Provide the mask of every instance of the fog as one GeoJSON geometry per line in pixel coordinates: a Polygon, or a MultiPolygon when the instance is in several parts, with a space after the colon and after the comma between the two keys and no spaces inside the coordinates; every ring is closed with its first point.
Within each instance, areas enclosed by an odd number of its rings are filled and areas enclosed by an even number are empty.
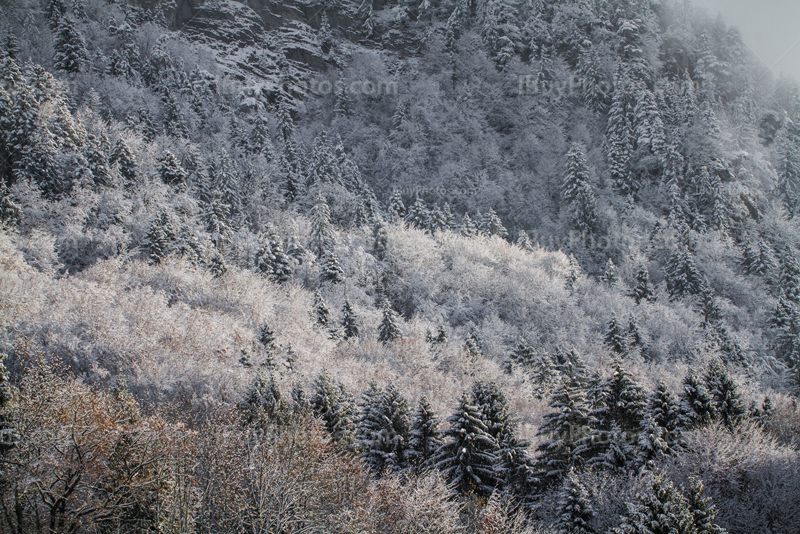
{"type": "Polygon", "coordinates": [[[706,8],[712,16],[720,12],[728,24],[739,29],[745,42],[764,63],[764,72],[771,71],[776,78],[781,72],[791,76],[796,80],[800,79],[800,3],[795,0],[695,0],[697,5],[706,8]]]}

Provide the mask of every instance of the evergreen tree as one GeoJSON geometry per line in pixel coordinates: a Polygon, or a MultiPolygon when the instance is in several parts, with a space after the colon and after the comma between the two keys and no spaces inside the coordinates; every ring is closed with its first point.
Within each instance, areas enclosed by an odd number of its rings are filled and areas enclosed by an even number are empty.
{"type": "Polygon", "coordinates": [[[109,165],[116,165],[119,173],[123,178],[125,186],[129,187],[133,186],[136,182],[138,174],[138,168],[135,157],[130,148],[124,140],[120,138],[116,143],[110,155],[109,165]]]}
{"type": "Polygon", "coordinates": [[[696,266],[693,256],[687,244],[682,242],[670,258],[666,268],[666,276],[667,288],[672,299],[677,299],[689,295],[695,295],[699,294],[703,283],[703,278],[696,266]]]}
{"type": "Polygon", "coordinates": [[[159,164],[159,175],[162,181],[168,185],[177,185],[185,183],[188,175],[182,167],[173,153],[169,151],[165,151],[158,160],[159,164]]]}
{"type": "Polygon", "coordinates": [[[780,290],[785,297],[795,303],[800,302],[800,268],[794,255],[791,248],[787,247],[782,254],[780,262],[781,270],[778,285],[780,290]]]}
{"type": "Polygon", "coordinates": [[[388,231],[385,225],[382,221],[377,221],[373,227],[373,253],[377,259],[382,260],[386,259],[386,256],[388,244],[388,231]]]}
{"type": "Polygon", "coordinates": [[[746,408],[738,391],[738,387],[724,364],[719,359],[714,359],[709,364],[703,377],[707,391],[711,398],[711,404],[716,417],[729,428],[733,428],[746,414],[746,408]]]}
{"type": "Polygon", "coordinates": [[[19,43],[15,34],[11,31],[7,31],[3,46],[5,52],[8,57],[13,60],[17,60],[21,50],[19,43]]]}
{"type": "Polygon", "coordinates": [[[396,313],[394,311],[388,299],[384,299],[382,317],[381,323],[379,324],[378,331],[378,339],[383,345],[387,345],[401,337],[401,333],[396,313]]]}
{"type": "Polygon", "coordinates": [[[0,228],[7,228],[16,226],[22,217],[22,208],[9,192],[6,183],[0,182],[0,228]]]}
{"type": "Polygon", "coordinates": [[[442,444],[441,433],[439,429],[439,422],[429,402],[426,397],[422,397],[419,402],[417,410],[414,416],[409,434],[409,445],[407,455],[410,462],[417,470],[421,470],[429,466],[430,460],[442,444]]]}
{"type": "Polygon", "coordinates": [[[425,229],[429,228],[430,211],[428,209],[424,201],[417,195],[415,202],[408,210],[405,220],[411,227],[419,229],[425,229]]]}
{"type": "Polygon", "coordinates": [[[277,350],[276,341],[276,337],[274,331],[270,328],[268,324],[263,324],[259,331],[258,340],[264,350],[266,357],[265,366],[271,370],[275,367],[273,359],[274,355],[277,350]]]}
{"type": "Polygon", "coordinates": [[[642,423],[642,431],[639,435],[636,450],[636,455],[635,464],[639,469],[644,470],[652,471],[663,458],[670,453],[666,429],[658,424],[653,416],[648,413],[642,423]]]}
{"type": "Polygon", "coordinates": [[[167,212],[163,211],[152,222],[146,235],[144,245],[146,249],[149,259],[155,263],[159,263],[165,258],[173,252],[176,240],[176,233],[171,220],[167,212]]]}
{"type": "Polygon", "coordinates": [[[785,208],[790,219],[796,215],[800,204],[800,150],[797,143],[800,139],[794,126],[787,125],[780,130],[777,136],[776,148],[778,160],[777,170],[778,174],[778,190],[785,208]]]}
{"type": "Polygon", "coordinates": [[[464,347],[467,353],[473,357],[477,358],[483,355],[483,350],[482,350],[480,341],[477,334],[473,328],[467,334],[464,347]]]}
{"type": "Polygon", "coordinates": [[[590,456],[586,464],[595,468],[615,472],[625,472],[629,471],[634,460],[635,452],[634,448],[630,443],[627,433],[615,422],[611,426],[610,430],[599,434],[595,432],[582,441],[578,450],[582,456],[590,456]],[[595,451],[592,456],[586,453],[593,451],[588,445],[590,441],[596,442],[594,445],[595,451]]]}
{"type": "Polygon", "coordinates": [[[613,287],[619,280],[619,275],[618,270],[616,266],[611,258],[609,258],[606,264],[604,272],[600,279],[610,287],[613,287]]]}
{"type": "Polygon", "coordinates": [[[456,493],[467,494],[474,493],[483,497],[490,496],[499,482],[495,469],[498,447],[496,441],[490,436],[481,416],[480,408],[471,404],[469,395],[466,391],[461,398],[455,412],[447,420],[450,426],[444,432],[444,443],[439,447],[430,461],[431,466],[437,468],[456,493]]]}
{"type": "Polygon", "coordinates": [[[334,381],[324,369],[313,383],[313,393],[309,399],[309,403],[313,413],[317,417],[321,418],[328,432],[340,443],[347,446],[353,441],[354,426],[353,421],[354,403],[352,397],[341,383],[334,381]]]}
{"type": "Polygon", "coordinates": [[[308,247],[318,258],[322,258],[326,252],[331,250],[335,242],[333,229],[330,218],[330,211],[327,203],[320,193],[312,211],[311,224],[312,222],[311,236],[308,247]]]}
{"type": "Polygon", "coordinates": [[[64,0],[49,0],[46,7],[46,12],[51,28],[55,30],[58,26],[61,19],[67,13],[67,9],[64,0]]]}
{"type": "Polygon", "coordinates": [[[9,376],[5,364],[5,360],[8,354],[0,353],[0,457],[18,444],[20,437],[12,421],[13,419],[11,412],[13,407],[14,393],[14,389],[9,380],[9,376]]]}
{"type": "Polygon", "coordinates": [[[328,282],[334,284],[342,283],[344,280],[344,272],[339,263],[337,256],[332,251],[326,251],[321,258],[320,267],[320,280],[323,282],[328,282]]]}
{"type": "Polygon", "coordinates": [[[686,499],[675,489],[671,482],[665,480],[660,476],[655,476],[652,481],[647,491],[639,495],[637,503],[628,505],[628,514],[624,517],[621,525],[612,532],[618,534],[694,534],[695,530],[686,499]]]}
{"type": "Polygon", "coordinates": [[[76,27],[74,22],[69,16],[63,16],[59,20],[54,41],[54,68],[69,73],[75,73],[82,72],[89,62],[88,52],[86,46],[83,36],[76,27]]]}
{"type": "Polygon", "coordinates": [[[595,532],[590,523],[595,515],[587,491],[574,471],[570,469],[558,494],[558,519],[552,527],[556,534],[591,534],[595,532]]]}
{"type": "Polygon", "coordinates": [[[637,347],[641,349],[645,349],[645,343],[640,332],[634,316],[632,313],[629,317],[628,328],[626,339],[627,347],[637,347]]]}
{"type": "Polygon", "coordinates": [[[361,451],[361,456],[376,476],[380,476],[387,470],[395,472],[405,468],[407,464],[406,452],[408,445],[410,425],[408,403],[394,384],[389,384],[383,392],[378,394],[375,384],[371,384],[370,388],[364,395],[362,406],[362,415],[357,426],[358,447],[361,451]]]}
{"type": "Polygon", "coordinates": [[[534,250],[534,246],[528,234],[524,230],[520,230],[516,245],[523,250],[530,252],[534,250]]]}
{"type": "Polygon", "coordinates": [[[703,383],[699,380],[694,372],[690,371],[685,377],[683,381],[679,402],[679,428],[683,430],[689,430],[708,423],[714,418],[714,409],[712,399],[703,383]]]}
{"type": "Polygon", "coordinates": [[[692,476],[690,479],[690,487],[687,499],[687,503],[692,519],[696,534],[726,534],[725,530],[718,526],[715,522],[717,510],[715,506],[711,504],[711,498],[707,498],[703,496],[704,488],[702,480],[698,477],[692,476]]]}
{"type": "Polygon", "coordinates": [[[358,337],[360,325],[359,326],[358,318],[349,300],[346,297],[342,312],[342,321],[341,323],[345,340],[358,337]]]}
{"type": "Polygon", "coordinates": [[[407,212],[402,199],[402,196],[399,190],[395,189],[392,194],[389,205],[389,215],[390,221],[395,223],[405,219],[407,212]]]}
{"type": "Polygon", "coordinates": [[[573,381],[567,380],[554,391],[548,405],[553,411],[544,415],[542,424],[536,434],[542,436],[549,435],[550,439],[543,442],[536,448],[539,453],[535,460],[535,476],[541,484],[549,484],[560,481],[571,467],[579,461],[577,454],[579,441],[585,437],[588,432],[589,410],[584,392],[573,381]]]}
{"type": "Polygon", "coordinates": [[[615,190],[622,195],[636,194],[640,185],[634,181],[630,168],[631,155],[633,150],[632,141],[633,134],[632,127],[629,117],[629,98],[626,87],[626,82],[622,73],[622,65],[615,77],[612,101],[608,116],[604,143],[613,185],[615,190]]]}
{"type": "Polygon", "coordinates": [[[477,235],[478,231],[477,226],[473,222],[468,213],[465,213],[462,219],[461,229],[460,232],[462,236],[469,237],[473,237],[477,235]]]}
{"type": "Polygon", "coordinates": [[[79,20],[86,21],[89,19],[86,13],[84,4],[82,0],[73,0],[72,4],[72,13],[75,18],[79,20]]]}
{"type": "Polygon", "coordinates": [[[636,284],[629,294],[636,302],[636,304],[640,304],[643,300],[648,301],[655,301],[655,296],[650,283],[649,274],[647,269],[645,266],[641,266],[638,271],[636,277],[636,284]]]}
{"type": "Polygon", "coordinates": [[[533,366],[535,357],[535,350],[526,342],[524,338],[520,337],[514,349],[511,354],[511,360],[519,365],[523,367],[529,367],[533,366]]]}
{"type": "Polygon", "coordinates": [[[223,202],[219,193],[216,193],[209,203],[206,205],[201,217],[206,226],[206,230],[210,235],[211,241],[219,251],[223,250],[231,240],[232,229],[229,221],[230,213],[230,209],[228,205],[223,202]]]}
{"type": "Polygon", "coordinates": [[[268,420],[279,420],[286,415],[288,408],[282,396],[279,386],[271,373],[268,374],[265,369],[260,369],[254,378],[249,388],[244,396],[244,403],[250,413],[248,420],[250,423],[264,419],[268,420]]]}
{"type": "Polygon", "coordinates": [[[568,261],[568,270],[566,280],[566,288],[571,291],[575,289],[577,283],[580,278],[581,274],[581,268],[577,260],[573,254],[570,254],[568,261]]]}
{"type": "Polygon", "coordinates": [[[483,215],[478,225],[480,233],[486,236],[498,236],[504,239],[508,234],[508,233],[501,220],[492,208],[489,208],[489,211],[483,215]]]}
{"type": "Polygon", "coordinates": [[[619,355],[625,355],[627,352],[627,346],[625,338],[626,337],[617,321],[615,313],[607,325],[605,334],[604,335],[604,343],[614,352],[619,355]]]}
{"type": "Polygon", "coordinates": [[[330,312],[319,289],[316,289],[314,296],[314,305],[313,305],[316,324],[321,327],[326,329],[330,327],[330,312]]]}
{"type": "MultiPolygon", "coordinates": [[[[667,433],[672,433],[680,426],[680,408],[679,401],[662,380],[659,380],[655,389],[648,398],[647,403],[646,413],[651,416],[655,424],[663,428],[667,433]]],[[[671,438],[668,434],[667,439],[671,438]]]]}
{"type": "Polygon", "coordinates": [[[562,186],[562,199],[569,207],[573,224],[581,233],[588,234],[592,233],[596,224],[596,201],[593,189],[589,180],[589,173],[586,161],[585,149],[579,143],[574,143],[567,155],[567,169],[562,186]]]}

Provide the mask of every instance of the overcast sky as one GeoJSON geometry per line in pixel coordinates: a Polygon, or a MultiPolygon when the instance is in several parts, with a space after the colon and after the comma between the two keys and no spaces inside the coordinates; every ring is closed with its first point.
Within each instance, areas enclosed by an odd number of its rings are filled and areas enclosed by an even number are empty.
{"type": "Polygon", "coordinates": [[[738,28],[745,42],[766,65],[764,71],[770,66],[776,77],[782,72],[800,81],[800,0],[695,0],[696,4],[707,9],[713,16],[721,12],[724,20],[731,26],[738,28]]]}

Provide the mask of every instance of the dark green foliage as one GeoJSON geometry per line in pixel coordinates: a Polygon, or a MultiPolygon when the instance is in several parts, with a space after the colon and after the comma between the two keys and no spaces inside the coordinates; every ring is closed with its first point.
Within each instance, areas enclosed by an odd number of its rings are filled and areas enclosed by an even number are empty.
{"type": "Polygon", "coordinates": [[[16,225],[22,216],[22,209],[18,202],[11,196],[4,182],[0,186],[0,227],[12,227],[16,225]]]}
{"type": "Polygon", "coordinates": [[[76,73],[84,71],[89,61],[85,40],[72,19],[66,16],[62,16],[59,20],[54,43],[54,54],[53,58],[56,70],[60,70],[70,73],[76,73]]]}
{"type": "Polygon", "coordinates": [[[290,258],[284,251],[282,242],[277,234],[271,233],[267,242],[260,249],[256,257],[256,267],[266,276],[268,276],[277,282],[282,283],[287,281],[291,278],[293,271],[290,258]]]}
{"type": "Polygon", "coordinates": [[[163,211],[151,224],[145,239],[144,247],[150,260],[156,263],[160,263],[165,258],[174,251],[176,243],[176,232],[172,222],[166,211],[163,211]]]}
{"type": "Polygon", "coordinates": [[[731,376],[726,366],[719,359],[714,359],[709,364],[703,377],[707,391],[711,398],[711,404],[716,418],[731,429],[746,415],[746,407],[738,391],[738,386],[731,376]]]}
{"type": "Polygon", "coordinates": [[[409,444],[407,454],[410,464],[418,470],[427,468],[433,455],[442,444],[441,433],[439,429],[439,421],[426,397],[422,397],[419,402],[417,410],[413,418],[409,435],[409,444]]]}
{"type": "Polygon", "coordinates": [[[636,302],[636,304],[640,304],[643,301],[655,301],[655,296],[650,282],[648,270],[645,266],[641,266],[638,271],[636,277],[636,284],[629,294],[636,302]]]}
{"type": "Polygon", "coordinates": [[[483,215],[478,223],[478,229],[480,233],[486,236],[497,236],[503,238],[507,237],[508,233],[499,217],[491,207],[490,210],[483,215]]]}
{"type": "Polygon", "coordinates": [[[411,227],[419,229],[428,229],[430,226],[430,212],[425,203],[418,195],[414,204],[409,208],[405,218],[406,223],[411,227]]]}
{"type": "Polygon", "coordinates": [[[405,219],[407,212],[402,200],[402,196],[398,190],[394,190],[391,197],[388,208],[390,221],[395,223],[405,219]]]}
{"type": "Polygon", "coordinates": [[[604,343],[615,353],[619,355],[623,355],[627,353],[627,344],[625,338],[626,336],[617,321],[616,315],[613,315],[606,327],[606,331],[604,335],[604,343]]]}
{"type": "Polygon", "coordinates": [[[410,415],[407,401],[393,384],[389,384],[383,392],[378,389],[374,381],[365,393],[359,406],[361,410],[356,427],[357,446],[362,458],[376,476],[381,476],[386,471],[395,472],[408,467],[407,453],[410,427],[410,415]]]}
{"type": "Polygon", "coordinates": [[[288,408],[282,396],[280,388],[272,374],[267,374],[266,370],[260,369],[257,373],[245,395],[243,400],[248,412],[248,419],[250,422],[268,420],[278,420],[288,414],[288,408]]]}
{"type": "Polygon", "coordinates": [[[17,60],[21,50],[19,43],[16,36],[14,32],[8,31],[4,40],[3,45],[3,50],[9,58],[17,60]]]}
{"type": "Polygon", "coordinates": [[[677,249],[670,258],[666,267],[666,276],[667,288],[672,299],[676,299],[688,296],[699,294],[703,285],[703,278],[698,269],[688,245],[683,241],[678,244],[677,249]]]}
{"type": "Polygon", "coordinates": [[[548,406],[553,410],[544,415],[542,424],[538,430],[537,435],[550,437],[536,448],[539,455],[535,458],[534,475],[541,485],[558,483],[574,464],[579,463],[579,442],[589,433],[589,410],[584,391],[571,380],[567,380],[553,392],[548,406]]]}
{"type": "Polygon", "coordinates": [[[320,279],[322,283],[327,282],[333,284],[338,284],[344,282],[344,272],[339,263],[337,256],[331,251],[326,251],[323,255],[320,262],[320,279]]]}
{"type": "Polygon", "coordinates": [[[219,251],[223,250],[230,241],[232,232],[230,221],[230,206],[223,202],[220,194],[216,193],[209,203],[204,206],[204,210],[201,217],[206,226],[206,230],[210,235],[212,242],[219,251]]]}
{"type": "Polygon", "coordinates": [[[465,213],[463,217],[460,232],[462,236],[469,237],[473,237],[477,235],[478,229],[470,217],[468,213],[465,213]]]}
{"type": "Polygon", "coordinates": [[[595,532],[591,525],[594,514],[588,492],[581,483],[579,477],[570,469],[558,494],[558,507],[557,511],[558,519],[553,527],[556,534],[591,534],[595,532]]]}
{"type": "Polygon", "coordinates": [[[716,515],[717,511],[715,506],[711,504],[711,497],[703,497],[704,491],[704,485],[700,478],[694,476],[690,478],[690,486],[687,501],[688,508],[691,515],[696,534],[725,534],[726,531],[715,523],[716,515]]]}
{"type": "Polygon", "coordinates": [[[692,516],[685,498],[670,482],[665,480],[660,475],[653,478],[648,490],[638,496],[638,503],[628,504],[628,512],[620,526],[613,531],[618,534],[694,534],[695,530],[692,516]]]}
{"type": "Polygon", "coordinates": [[[483,350],[482,350],[480,341],[476,331],[474,329],[470,329],[465,339],[465,343],[464,347],[468,354],[474,357],[478,357],[483,355],[483,350]]]}
{"type": "Polygon", "coordinates": [[[373,226],[373,253],[377,259],[382,260],[386,259],[387,248],[388,244],[388,232],[386,226],[380,221],[373,226]]]}
{"type": "Polygon", "coordinates": [[[162,181],[168,185],[179,185],[185,183],[187,177],[187,173],[182,167],[173,153],[166,150],[159,159],[159,175],[162,181]]]}
{"type": "Polygon", "coordinates": [[[535,350],[522,338],[520,338],[510,356],[511,361],[523,367],[529,367],[533,365],[535,360],[535,350]]]}
{"type": "Polygon", "coordinates": [[[699,380],[694,372],[690,370],[683,381],[683,388],[680,394],[679,405],[680,414],[678,427],[681,429],[690,429],[707,424],[714,418],[714,408],[712,399],[703,383],[699,380]]]}
{"type": "Polygon", "coordinates": [[[322,296],[321,291],[317,289],[314,295],[314,305],[313,305],[316,324],[323,328],[329,328],[331,324],[330,321],[330,311],[322,296]]]}
{"type": "Polygon", "coordinates": [[[431,466],[437,468],[452,487],[455,493],[466,494],[476,494],[487,498],[499,483],[495,468],[497,461],[498,444],[491,436],[483,421],[480,408],[471,404],[469,395],[466,391],[461,398],[455,412],[447,420],[450,426],[444,432],[444,442],[438,449],[430,461],[431,466]]]}
{"type": "Polygon", "coordinates": [[[355,407],[352,397],[341,383],[331,378],[327,371],[323,371],[312,383],[313,392],[308,400],[313,414],[322,420],[328,432],[340,443],[344,445],[349,445],[353,442],[354,427],[353,418],[355,407]]]}
{"type": "Polygon", "coordinates": [[[649,396],[647,402],[646,412],[652,418],[654,423],[664,429],[668,433],[674,432],[680,425],[680,406],[678,400],[661,379],[657,384],[656,388],[649,396]]]}
{"type": "Polygon", "coordinates": [[[311,217],[312,227],[311,236],[308,247],[318,258],[322,258],[326,252],[331,251],[335,242],[333,229],[330,217],[330,211],[327,203],[323,197],[319,195],[313,208],[311,217]]]}
{"type": "Polygon", "coordinates": [[[596,204],[593,188],[589,180],[589,173],[586,160],[585,147],[575,142],[567,154],[567,169],[561,189],[562,200],[569,210],[573,226],[581,233],[588,234],[593,232],[597,223],[596,204]]]}
{"type": "Polygon", "coordinates": [[[398,321],[397,315],[393,309],[388,299],[384,299],[382,311],[382,319],[378,328],[378,339],[383,345],[387,345],[401,337],[401,333],[398,321]]]}
{"type": "Polygon", "coordinates": [[[133,153],[130,148],[124,140],[120,138],[116,143],[110,155],[109,164],[117,167],[119,173],[123,178],[125,187],[132,187],[136,182],[138,174],[138,167],[133,153]]]}
{"type": "Polygon", "coordinates": [[[619,280],[618,269],[610,257],[606,264],[601,280],[607,284],[610,287],[614,286],[619,280]]]}
{"type": "Polygon", "coordinates": [[[341,323],[343,334],[345,340],[358,337],[360,325],[359,324],[358,318],[349,300],[345,299],[342,311],[342,319],[341,323]]]}

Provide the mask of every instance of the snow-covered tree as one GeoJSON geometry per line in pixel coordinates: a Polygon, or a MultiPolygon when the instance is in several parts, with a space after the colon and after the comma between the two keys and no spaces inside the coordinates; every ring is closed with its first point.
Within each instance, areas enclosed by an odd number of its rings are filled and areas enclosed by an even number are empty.
{"type": "Polygon", "coordinates": [[[321,418],[327,430],[336,440],[344,445],[349,445],[353,440],[354,428],[353,417],[355,408],[353,398],[347,391],[343,384],[332,379],[327,371],[323,371],[313,382],[313,392],[309,399],[310,406],[314,415],[321,418]]]}
{"type": "Polygon", "coordinates": [[[649,272],[645,266],[641,266],[637,272],[636,279],[636,284],[629,294],[635,300],[638,305],[643,301],[651,301],[655,300],[655,297],[649,277],[649,272]]]}
{"type": "Polygon", "coordinates": [[[443,433],[444,442],[436,451],[430,461],[431,466],[437,468],[456,493],[467,494],[474,493],[484,497],[490,496],[499,482],[496,469],[498,445],[489,433],[483,421],[480,408],[471,404],[470,394],[464,392],[454,413],[447,420],[450,426],[443,433]]]}
{"type": "Polygon", "coordinates": [[[388,299],[384,299],[382,310],[382,319],[378,328],[378,340],[385,345],[389,344],[402,336],[397,316],[388,299]]]}
{"type": "Polygon", "coordinates": [[[158,172],[161,179],[166,185],[177,185],[184,184],[187,178],[188,174],[182,167],[173,153],[169,151],[164,151],[159,160],[158,172]]]}
{"type": "Polygon", "coordinates": [[[311,219],[312,225],[311,236],[309,242],[308,247],[318,258],[322,258],[326,252],[330,251],[335,243],[334,236],[334,232],[330,217],[330,211],[327,203],[323,196],[319,195],[314,206],[311,219]]]}
{"type": "Polygon", "coordinates": [[[639,493],[637,502],[628,505],[628,513],[623,518],[622,524],[613,531],[617,534],[691,534],[695,532],[691,514],[685,498],[670,482],[660,475],[656,475],[645,492],[639,493]]]}
{"type": "Polygon", "coordinates": [[[341,323],[343,335],[345,340],[357,337],[359,336],[359,331],[360,325],[356,314],[349,299],[345,299],[342,311],[342,318],[341,323]]]}
{"type": "Polygon", "coordinates": [[[623,355],[627,353],[627,348],[626,337],[621,327],[618,322],[615,313],[606,326],[606,330],[604,336],[604,343],[614,352],[619,355],[623,355]]]}
{"type": "Polygon", "coordinates": [[[426,397],[421,397],[411,424],[409,435],[409,444],[407,454],[410,463],[418,470],[422,470],[428,467],[434,454],[443,443],[439,426],[439,421],[426,397]]]}
{"type": "Polygon", "coordinates": [[[89,58],[84,37],[77,28],[74,20],[67,16],[62,16],[59,20],[53,45],[54,47],[54,55],[53,57],[55,69],[71,73],[83,72],[89,62],[89,58]]]}
{"type": "Polygon", "coordinates": [[[314,303],[313,305],[315,321],[317,325],[323,328],[330,328],[330,311],[319,289],[316,289],[314,296],[314,303]]]}
{"type": "Polygon", "coordinates": [[[552,529],[557,534],[591,534],[596,531],[590,526],[595,514],[587,491],[574,471],[570,469],[558,494],[558,508],[557,512],[558,518],[552,529]]]}
{"type": "Polygon", "coordinates": [[[336,255],[331,251],[326,251],[322,256],[320,263],[320,280],[323,282],[328,282],[334,284],[342,283],[344,280],[344,272],[340,264],[336,255]]]}

